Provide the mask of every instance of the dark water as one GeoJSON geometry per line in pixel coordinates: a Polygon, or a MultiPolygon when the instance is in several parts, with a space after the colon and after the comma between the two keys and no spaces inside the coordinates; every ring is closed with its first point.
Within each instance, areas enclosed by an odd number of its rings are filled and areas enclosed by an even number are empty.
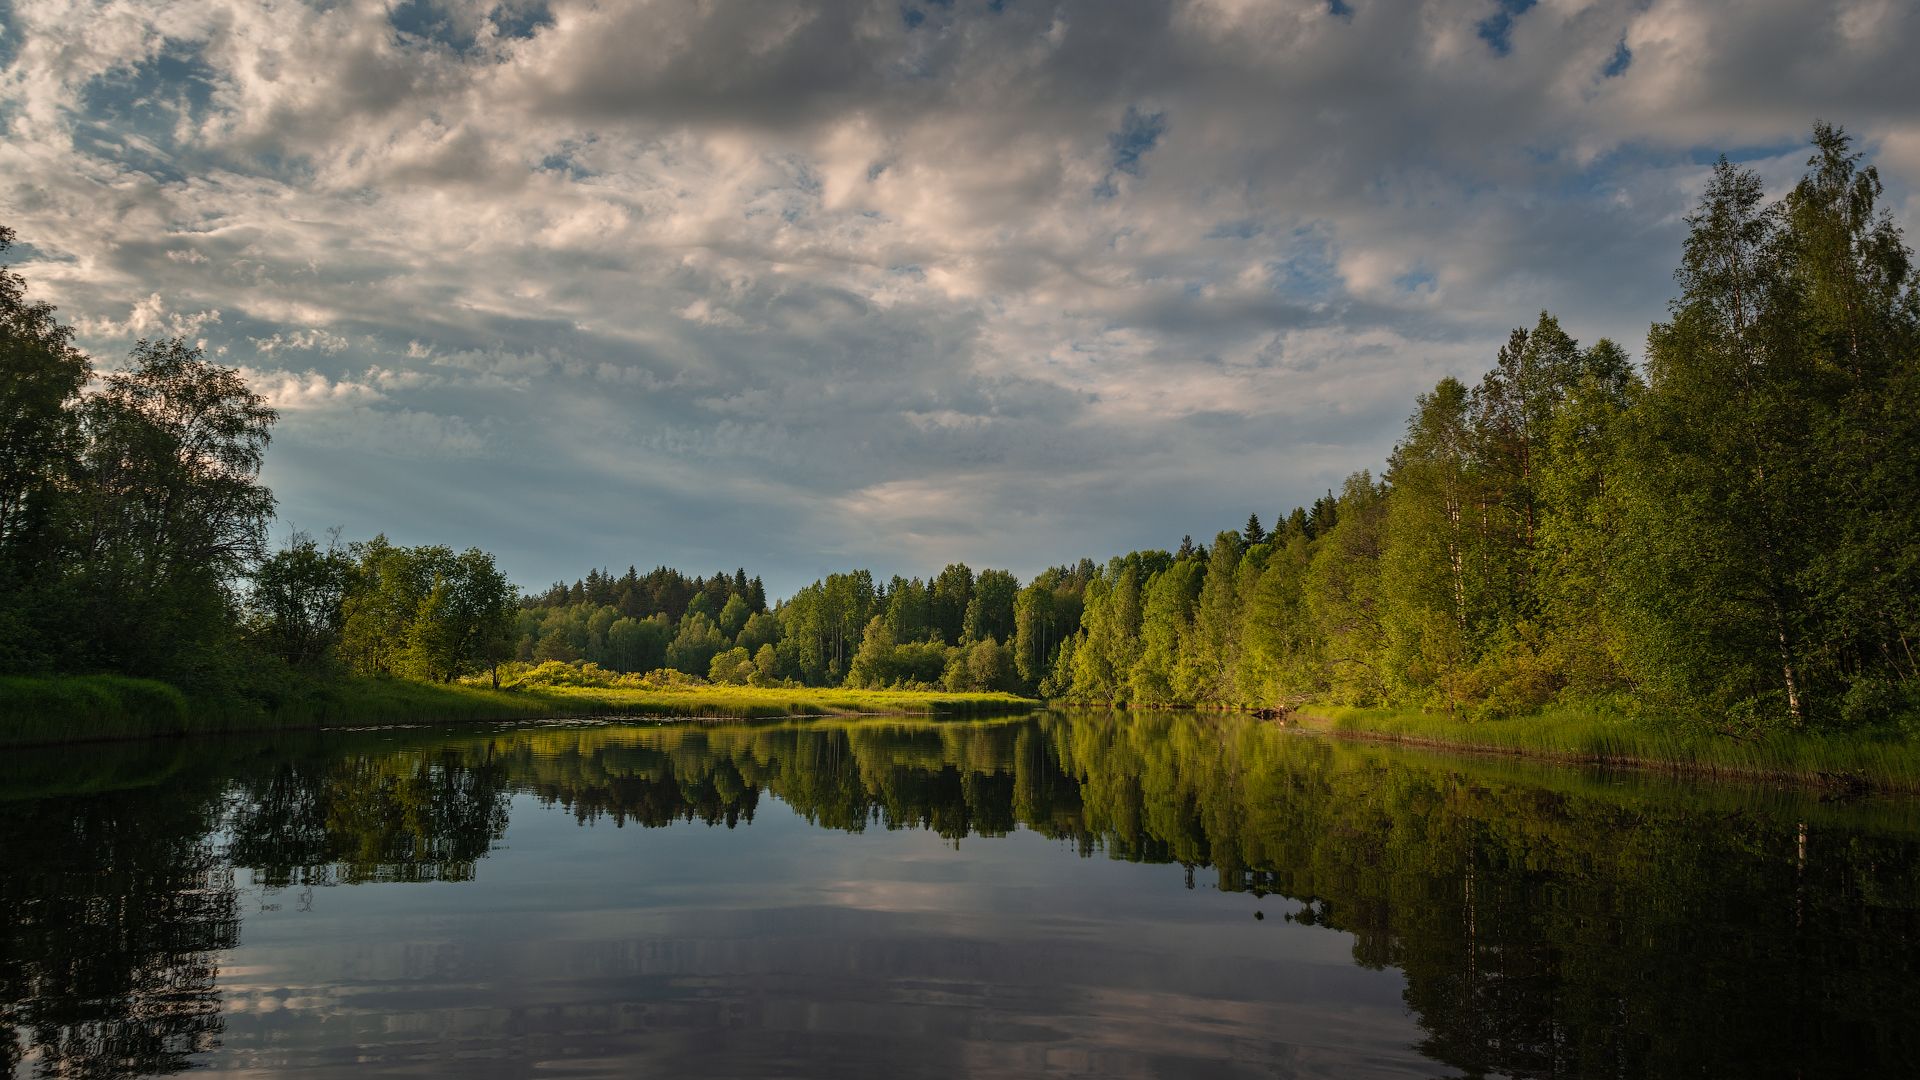
{"type": "Polygon", "coordinates": [[[108,1076],[196,1069],[278,1075],[938,1076],[1920,1076],[1920,814],[1910,801],[1824,802],[1810,795],[1545,770],[1344,745],[1231,717],[1105,714],[946,724],[888,722],[404,731],[17,752],[0,761],[0,1041],[15,1075],[108,1076]]]}

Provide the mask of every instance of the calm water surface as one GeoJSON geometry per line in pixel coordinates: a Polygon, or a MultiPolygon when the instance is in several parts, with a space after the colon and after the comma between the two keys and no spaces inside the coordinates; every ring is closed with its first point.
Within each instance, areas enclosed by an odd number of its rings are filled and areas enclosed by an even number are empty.
{"type": "Polygon", "coordinates": [[[912,1076],[1920,1076],[1920,810],[1913,801],[1824,801],[1813,795],[1522,767],[1334,743],[1231,716],[1059,714],[978,723],[846,722],[417,730],[16,752],[0,762],[0,1039],[16,1076],[120,1076],[194,1069],[263,1075],[912,1076]]]}

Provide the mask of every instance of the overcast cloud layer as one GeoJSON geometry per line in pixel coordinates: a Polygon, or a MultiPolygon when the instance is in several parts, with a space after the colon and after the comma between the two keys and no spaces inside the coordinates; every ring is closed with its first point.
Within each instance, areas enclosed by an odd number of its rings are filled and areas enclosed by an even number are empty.
{"type": "Polygon", "coordinates": [[[780,595],[830,568],[926,573],[955,558],[1020,572],[1268,519],[1385,457],[1416,394],[1445,373],[1477,378],[1509,328],[1551,308],[1582,341],[1612,335],[1635,353],[1668,299],[1683,221],[1716,153],[1751,162],[1777,190],[1797,174],[1814,118],[1840,123],[1861,138],[1911,236],[1920,152],[1920,9],[1907,0],[1524,0],[816,2],[765,1],[0,0],[0,220],[18,229],[17,266],[110,367],[137,337],[181,333],[249,373],[283,413],[267,472],[287,526],[490,548],[524,586],[607,566],[750,567],[780,595]]]}

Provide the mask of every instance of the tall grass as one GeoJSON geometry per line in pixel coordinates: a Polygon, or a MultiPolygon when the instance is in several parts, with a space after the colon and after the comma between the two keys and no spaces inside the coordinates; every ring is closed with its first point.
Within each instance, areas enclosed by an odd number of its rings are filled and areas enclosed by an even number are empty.
{"type": "Polygon", "coordinates": [[[1920,793],[1920,742],[1890,731],[1826,734],[1785,731],[1743,738],[1665,726],[1650,720],[1563,707],[1528,716],[1472,722],[1406,709],[1364,709],[1345,707],[1310,707],[1303,711],[1307,723],[1342,735],[1589,763],[1656,769],[1693,774],[1780,780],[1920,793]]]}
{"type": "Polygon", "coordinates": [[[192,711],[186,697],[177,689],[162,682],[108,675],[50,678],[23,676],[0,676],[0,743],[62,742],[74,731],[84,729],[94,738],[122,738],[184,734],[193,729],[192,711]]]}

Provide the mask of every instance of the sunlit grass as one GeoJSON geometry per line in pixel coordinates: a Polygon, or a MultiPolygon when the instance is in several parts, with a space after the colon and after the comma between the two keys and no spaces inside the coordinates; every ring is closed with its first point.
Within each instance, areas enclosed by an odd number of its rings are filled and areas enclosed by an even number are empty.
{"type": "Polygon", "coordinates": [[[1891,733],[1816,734],[1784,731],[1746,738],[1662,726],[1643,718],[1559,708],[1528,716],[1471,722],[1409,709],[1367,709],[1318,705],[1301,711],[1306,723],[1342,734],[1484,751],[1549,757],[1570,761],[1623,765],[1695,774],[1788,780],[1920,792],[1920,742],[1891,733]]]}
{"type": "Polygon", "coordinates": [[[877,714],[985,715],[1036,708],[1039,702],[1004,693],[956,693],[925,691],[861,690],[822,688],[769,688],[723,685],[662,688],[548,688],[523,692],[558,701],[580,703],[584,712],[607,715],[674,716],[709,718],[759,718],[877,714]]]}
{"type": "Polygon", "coordinates": [[[266,700],[225,699],[198,701],[159,681],[100,676],[0,678],[0,745],[175,736],[230,731],[328,728],[524,719],[564,716],[620,716],[754,719],[759,718],[884,714],[949,716],[1005,714],[1034,708],[1038,702],[1003,693],[961,693],[708,685],[667,688],[522,688],[504,691],[468,684],[435,684],[396,679],[350,678],[299,681],[272,689],[266,700]]]}

